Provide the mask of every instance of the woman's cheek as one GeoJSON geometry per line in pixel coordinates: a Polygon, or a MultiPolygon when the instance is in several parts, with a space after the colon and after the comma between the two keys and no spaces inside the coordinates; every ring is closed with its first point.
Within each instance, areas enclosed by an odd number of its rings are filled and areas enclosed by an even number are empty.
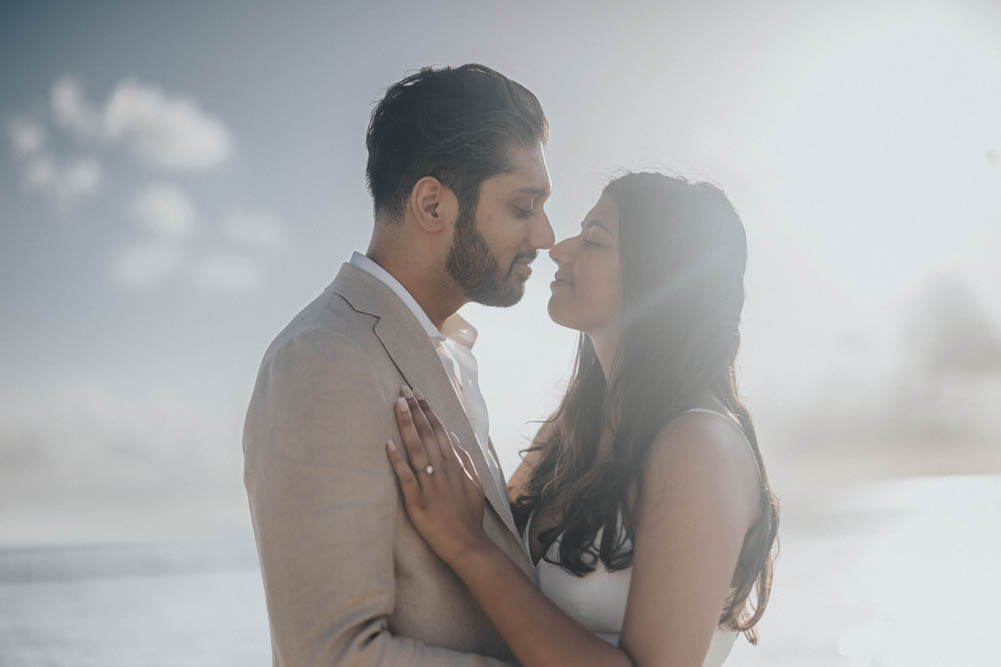
{"type": "Polygon", "coordinates": [[[617,319],[621,317],[622,313],[622,297],[621,274],[616,266],[613,271],[609,271],[604,281],[605,289],[605,299],[607,311],[609,315],[609,319],[617,319]]]}

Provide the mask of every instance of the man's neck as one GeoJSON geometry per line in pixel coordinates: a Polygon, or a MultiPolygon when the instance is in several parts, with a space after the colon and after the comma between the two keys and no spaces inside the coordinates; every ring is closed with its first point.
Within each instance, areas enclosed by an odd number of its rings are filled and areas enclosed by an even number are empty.
{"type": "Polygon", "coordinates": [[[468,301],[454,282],[449,279],[436,278],[436,272],[430,267],[424,266],[410,258],[395,257],[393,253],[378,252],[370,248],[365,255],[395,278],[411,295],[436,328],[441,332],[444,322],[468,301]]]}

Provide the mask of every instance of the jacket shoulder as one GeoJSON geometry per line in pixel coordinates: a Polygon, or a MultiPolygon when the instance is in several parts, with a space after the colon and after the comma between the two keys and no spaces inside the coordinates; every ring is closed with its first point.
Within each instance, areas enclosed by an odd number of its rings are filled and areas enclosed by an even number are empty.
{"type": "Polygon", "coordinates": [[[264,363],[294,347],[310,344],[332,351],[364,353],[370,354],[374,351],[373,344],[377,344],[373,328],[378,318],[368,314],[354,310],[344,298],[328,288],[296,315],[272,341],[264,356],[264,363]]]}

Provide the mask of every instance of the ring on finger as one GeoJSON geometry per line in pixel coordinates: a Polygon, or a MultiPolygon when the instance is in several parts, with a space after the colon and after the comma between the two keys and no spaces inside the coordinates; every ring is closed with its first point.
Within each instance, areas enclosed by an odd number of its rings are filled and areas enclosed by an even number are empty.
{"type": "Polygon", "coordinates": [[[432,475],[434,471],[433,466],[429,464],[424,468],[424,472],[428,475],[432,475]]]}

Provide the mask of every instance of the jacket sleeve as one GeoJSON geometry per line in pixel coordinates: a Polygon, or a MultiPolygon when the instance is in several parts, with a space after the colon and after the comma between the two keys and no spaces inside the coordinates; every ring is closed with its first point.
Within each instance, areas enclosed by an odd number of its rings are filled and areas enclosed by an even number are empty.
{"type": "Polygon", "coordinates": [[[384,441],[397,436],[391,405],[396,396],[385,396],[365,354],[345,339],[328,332],[303,333],[268,353],[262,366],[248,412],[244,434],[245,478],[268,606],[275,665],[290,667],[357,665],[487,666],[504,664],[484,656],[465,654],[389,633],[387,620],[395,604],[394,547],[395,524],[402,511],[394,475],[385,455],[384,441]]]}

